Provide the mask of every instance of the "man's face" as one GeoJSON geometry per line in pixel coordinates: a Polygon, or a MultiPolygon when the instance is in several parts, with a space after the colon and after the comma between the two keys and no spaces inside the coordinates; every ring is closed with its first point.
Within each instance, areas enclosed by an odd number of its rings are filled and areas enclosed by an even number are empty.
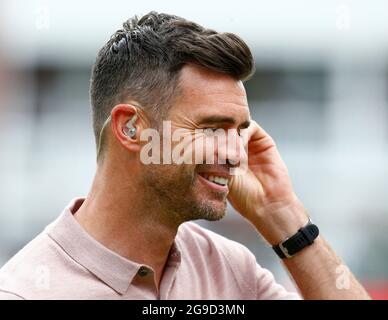
{"type": "MultiPolygon", "coordinates": [[[[174,160],[169,164],[158,164],[144,165],[142,168],[146,192],[153,198],[176,219],[180,222],[197,219],[220,220],[225,214],[228,189],[227,181],[230,177],[230,168],[239,161],[241,139],[238,135],[239,130],[249,127],[250,115],[245,90],[241,82],[235,80],[231,77],[191,65],[187,65],[181,70],[180,85],[182,93],[170,110],[166,120],[171,121],[171,128],[172,136],[180,130],[185,137],[191,137],[193,154],[191,164],[174,164],[174,160]],[[234,137],[236,142],[227,148],[218,139],[211,135],[207,129],[211,129],[232,134],[226,137],[229,146],[230,137],[234,137]],[[214,155],[214,164],[206,164],[210,149],[209,138],[214,142],[213,146],[210,150],[214,155]],[[199,159],[197,154],[200,149],[202,154],[199,159]]],[[[173,141],[171,147],[172,151],[177,143],[173,141]]]]}

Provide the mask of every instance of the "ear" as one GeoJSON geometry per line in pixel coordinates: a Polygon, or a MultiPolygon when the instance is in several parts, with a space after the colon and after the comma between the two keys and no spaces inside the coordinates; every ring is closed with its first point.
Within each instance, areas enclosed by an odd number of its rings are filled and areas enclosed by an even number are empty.
{"type": "Polygon", "coordinates": [[[140,152],[141,146],[139,137],[142,128],[142,124],[139,116],[137,108],[133,105],[129,104],[119,104],[114,107],[111,112],[111,119],[112,131],[115,137],[123,147],[130,151],[135,152],[140,152]],[[129,136],[123,133],[127,131],[127,123],[131,121],[134,128],[136,128],[136,134],[132,137],[129,136]]]}

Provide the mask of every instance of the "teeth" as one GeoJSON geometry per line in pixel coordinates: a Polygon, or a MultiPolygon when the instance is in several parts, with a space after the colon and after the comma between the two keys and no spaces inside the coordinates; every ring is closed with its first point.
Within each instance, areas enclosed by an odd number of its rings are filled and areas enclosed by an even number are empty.
{"type": "Polygon", "coordinates": [[[209,180],[223,186],[227,185],[228,181],[228,179],[223,177],[216,176],[212,176],[212,175],[207,179],[209,180]]]}
{"type": "Polygon", "coordinates": [[[224,186],[228,184],[228,178],[224,177],[209,175],[205,173],[200,174],[206,179],[220,185],[224,186]]]}

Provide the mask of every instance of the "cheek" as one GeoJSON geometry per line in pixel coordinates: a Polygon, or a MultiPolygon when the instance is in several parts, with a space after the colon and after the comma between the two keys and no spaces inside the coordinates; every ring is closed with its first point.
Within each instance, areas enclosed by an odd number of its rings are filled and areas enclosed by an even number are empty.
{"type": "Polygon", "coordinates": [[[159,177],[157,178],[174,183],[176,188],[187,184],[191,184],[195,178],[195,166],[189,165],[160,165],[158,171],[154,173],[159,177]]]}
{"type": "Polygon", "coordinates": [[[196,165],[199,165],[209,163],[205,160],[214,158],[214,155],[217,151],[217,145],[216,145],[214,137],[210,137],[203,134],[199,135],[197,135],[193,137],[193,141],[191,146],[192,148],[192,163],[196,165]]]}

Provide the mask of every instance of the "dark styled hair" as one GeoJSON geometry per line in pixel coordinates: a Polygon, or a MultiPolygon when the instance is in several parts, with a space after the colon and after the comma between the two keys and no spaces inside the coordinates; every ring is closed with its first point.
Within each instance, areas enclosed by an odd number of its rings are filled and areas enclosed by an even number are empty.
{"type": "Polygon", "coordinates": [[[238,80],[246,80],[254,73],[254,64],[251,52],[246,43],[236,35],[231,33],[219,33],[177,16],[152,11],[140,18],[136,16],[128,20],[123,24],[123,28],[115,32],[99,52],[91,74],[90,94],[92,110],[93,128],[97,145],[104,124],[114,106],[119,103],[125,103],[128,99],[132,99],[140,103],[155,124],[163,118],[178,93],[178,83],[180,71],[185,64],[192,63],[214,71],[230,75],[238,80]]]}

